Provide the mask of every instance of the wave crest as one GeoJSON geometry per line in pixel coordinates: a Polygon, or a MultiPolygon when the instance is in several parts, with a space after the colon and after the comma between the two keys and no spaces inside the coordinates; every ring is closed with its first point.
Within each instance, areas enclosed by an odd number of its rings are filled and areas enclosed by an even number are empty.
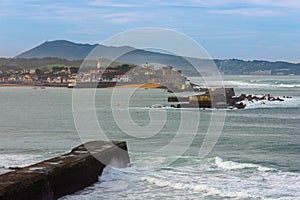
{"type": "Polygon", "coordinates": [[[228,192],[218,189],[204,185],[195,185],[183,183],[174,183],[170,181],[165,180],[152,177],[143,177],[142,180],[152,184],[154,184],[160,187],[168,187],[177,190],[189,190],[197,192],[202,192],[206,196],[217,196],[225,198],[248,199],[246,198],[265,199],[262,197],[253,195],[241,192],[228,192]]]}
{"type": "Polygon", "coordinates": [[[277,171],[274,169],[270,168],[261,166],[256,164],[244,163],[240,163],[232,161],[225,161],[221,158],[219,157],[215,157],[215,165],[220,168],[227,170],[232,170],[243,169],[252,168],[262,172],[273,171],[277,171]]]}

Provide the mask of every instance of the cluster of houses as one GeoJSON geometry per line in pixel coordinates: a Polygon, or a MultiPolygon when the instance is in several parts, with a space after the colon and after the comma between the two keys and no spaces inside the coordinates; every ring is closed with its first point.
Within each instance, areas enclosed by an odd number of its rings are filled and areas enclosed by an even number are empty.
{"type": "Polygon", "coordinates": [[[132,66],[125,64],[115,67],[105,67],[99,66],[92,68],[88,70],[82,70],[78,71],[78,68],[71,70],[70,68],[62,67],[55,67],[44,70],[42,69],[18,70],[9,70],[5,72],[0,71],[0,84],[6,83],[15,84],[13,83],[22,84],[37,84],[35,83],[44,84],[65,84],[85,82],[115,82],[154,83],[159,83],[163,85],[168,85],[175,83],[180,85],[185,85],[186,79],[182,74],[180,70],[175,70],[170,66],[163,66],[151,65],[147,64],[140,66],[132,66]]]}
{"type": "Polygon", "coordinates": [[[98,69],[90,70],[86,72],[80,72],[80,71],[77,73],[75,78],[74,81],[79,82],[122,82],[131,82],[132,80],[132,75],[122,74],[119,73],[117,68],[109,68],[111,67],[104,69],[98,69]]]}
{"type": "Polygon", "coordinates": [[[4,72],[2,71],[0,71],[0,83],[34,83],[39,81],[39,77],[36,75],[35,70],[23,70],[19,71],[13,70],[8,70],[4,72]]]}
{"type": "Polygon", "coordinates": [[[71,73],[71,70],[66,68],[61,67],[59,70],[48,69],[48,70],[35,69],[31,69],[13,70],[12,69],[5,71],[0,71],[0,84],[67,84],[68,82],[72,82],[76,77],[76,73],[71,73]]]}
{"type": "Polygon", "coordinates": [[[160,67],[162,66],[149,65],[141,65],[143,66],[128,67],[125,70],[126,74],[120,67],[113,68],[111,67],[91,70],[87,72],[78,72],[76,78],[76,82],[133,82],[157,82],[155,83],[162,82],[166,82],[173,81],[176,79],[185,80],[180,70],[173,70],[173,66],[166,66],[160,67]]]}
{"type": "Polygon", "coordinates": [[[101,68],[101,67],[96,69],[83,72],[78,72],[76,78],[73,83],[70,83],[69,86],[79,85],[87,87],[89,83],[94,82],[98,82],[98,87],[103,87],[110,86],[110,83],[122,83],[122,85],[141,84],[159,84],[161,87],[168,88],[173,91],[180,91],[185,90],[191,86],[186,80],[186,76],[185,78],[180,70],[174,70],[172,66],[151,65],[147,64],[140,66],[129,66],[125,64],[125,65],[120,66],[112,68],[113,67],[101,68]]]}

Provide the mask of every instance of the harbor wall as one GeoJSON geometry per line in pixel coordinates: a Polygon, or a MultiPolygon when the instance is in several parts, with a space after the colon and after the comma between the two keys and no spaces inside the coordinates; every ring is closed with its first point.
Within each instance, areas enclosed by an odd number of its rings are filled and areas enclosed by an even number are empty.
{"type": "Polygon", "coordinates": [[[95,141],[91,142],[88,142],[73,149],[70,153],[57,157],[32,165],[22,168],[18,168],[11,172],[0,175],[0,200],[42,199],[47,200],[57,199],[61,197],[83,189],[98,181],[98,179],[106,165],[110,163],[118,163],[116,167],[125,168],[129,163],[129,155],[128,155],[126,142],[114,142],[95,141]]]}

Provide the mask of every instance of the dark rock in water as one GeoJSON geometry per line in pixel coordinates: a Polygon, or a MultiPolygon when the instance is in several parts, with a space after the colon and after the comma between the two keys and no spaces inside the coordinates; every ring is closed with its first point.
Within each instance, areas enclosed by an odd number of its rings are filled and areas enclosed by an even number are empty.
{"type": "Polygon", "coordinates": [[[236,104],[235,107],[239,109],[241,109],[245,108],[246,105],[242,103],[238,103],[240,104],[236,104]]]}
{"type": "Polygon", "coordinates": [[[266,100],[266,96],[262,96],[262,97],[257,100],[266,100]]]}
{"type": "Polygon", "coordinates": [[[260,101],[264,100],[271,101],[283,101],[285,100],[278,97],[274,97],[269,94],[265,95],[261,97],[250,95],[241,94],[239,97],[235,97],[231,98],[231,100],[230,105],[231,105],[240,101],[242,101],[247,100],[252,102],[255,101],[260,101]]]}
{"type": "Polygon", "coordinates": [[[258,101],[259,99],[259,97],[255,96],[253,96],[253,100],[258,101]]]}
{"type": "Polygon", "coordinates": [[[70,153],[54,158],[29,166],[23,168],[19,168],[15,171],[0,175],[0,200],[12,200],[37,199],[52,200],[57,199],[67,194],[71,194],[88,186],[98,181],[98,177],[102,172],[104,167],[109,163],[113,161],[118,161],[118,166],[114,167],[126,167],[129,162],[129,157],[127,151],[127,147],[125,142],[115,142],[93,141],[79,146],[73,149],[70,153]]]}
{"type": "Polygon", "coordinates": [[[284,101],[284,100],[278,97],[275,99],[278,101],[284,101]]]}

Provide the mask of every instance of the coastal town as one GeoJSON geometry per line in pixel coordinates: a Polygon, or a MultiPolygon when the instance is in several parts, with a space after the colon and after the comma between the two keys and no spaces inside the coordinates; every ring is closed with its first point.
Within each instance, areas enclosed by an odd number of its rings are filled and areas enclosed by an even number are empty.
{"type": "Polygon", "coordinates": [[[191,86],[187,82],[186,77],[182,74],[181,70],[176,70],[171,66],[165,66],[146,63],[140,66],[129,64],[121,64],[114,66],[106,65],[106,62],[99,58],[96,61],[94,65],[86,66],[80,68],[76,67],[69,67],[61,65],[53,65],[52,67],[31,69],[20,69],[16,70],[10,69],[6,71],[0,71],[0,84],[5,85],[17,85],[40,86],[72,87],[78,85],[89,86],[89,83],[98,83],[98,87],[109,87],[118,84],[126,85],[135,84],[157,84],[164,87],[176,90],[184,90],[191,86]]]}
{"type": "Polygon", "coordinates": [[[74,79],[76,75],[75,71],[79,70],[75,68],[74,69],[70,68],[60,67],[54,67],[50,69],[20,69],[18,70],[10,69],[6,71],[0,71],[0,84],[12,84],[10,85],[17,84],[31,85],[48,84],[66,84],[74,79]]]}

